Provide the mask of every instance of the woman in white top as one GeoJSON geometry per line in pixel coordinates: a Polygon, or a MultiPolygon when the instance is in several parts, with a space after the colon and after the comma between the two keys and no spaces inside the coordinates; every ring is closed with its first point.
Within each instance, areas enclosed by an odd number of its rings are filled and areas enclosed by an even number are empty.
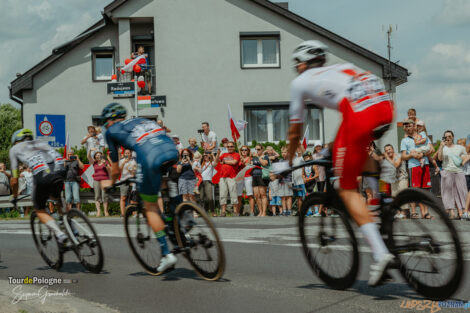
{"type": "Polygon", "coordinates": [[[463,160],[466,154],[465,148],[463,146],[454,144],[454,135],[452,131],[449,130],[444,133],[444,136],[438,151],[438,156],[439,160],[443,161],[441,175],[441,193],[444,206],[450,213],[450,217],[453,218],[453,209],[457,207],[459,218],[464,219],[468,217],[468,213],[465,207],[465,202],[468,190],[467,189],[465,175],[462,168],[463,160]]]}
{"type": "Polygon", "coordinates": [[[467,220],[469,220],[470,219],[469,215],[470,209],[470,141],[468,145],[466,145],[466,150],[467,154],[466,155],[462,157],[463,161],[463,170],[465,175],[467,186],[468,192],[466,202],[466,206],[465,206],[467,214],[467,220]]]}
{"type": "Polygon", "coordinates": [[[215,208],[212,179],[214,175],[214,161],[213,156],[210,151],[205,151],[203,157],[200,168],[202,178],[202,182],[200,186],[200,190],[199,190],[201,198],[204,203],[204,207],[209,207],[209,212],[213,212],[213,216],[216,216],[215,212],[215,208]]]}

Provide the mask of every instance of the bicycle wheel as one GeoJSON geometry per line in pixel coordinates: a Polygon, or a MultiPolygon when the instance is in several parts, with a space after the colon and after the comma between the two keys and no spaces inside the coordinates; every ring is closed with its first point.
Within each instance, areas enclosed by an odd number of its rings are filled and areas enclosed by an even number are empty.
{"type": "Polygon", "coordinates": [[[184,254],[197,273],[199,275],[206,280],[218,280],[222,276],[225,269],[225,255],[223,247],[216,229],[214,225],[204,210],[194,203],[190,202],[183,202],[176,208],[175,212],[174,225],[176,237],[178,244],[182,249],[186,249],[184,254]],[[194,213],[197,213],[199,217],[194,218],[194,213]]]}
{"type": "Polygon", "coordinates": [[[98,273],[102,270],[104,262],[104,256],[102,247],[98,236],[94,228],[89,220],[84,213],[76,209],[72,208],[66,213],[66,222],[64,225],[68,236],[73,246],[73,249],[79,260],[84,267],[91,272],[98,273]]]}
{"type": "Polygon", "coordinates": [[[329,201],[327,193],[313,193],[307,197],[301,207],[299,214],[299,229],[303,250],[308,263],[316,275],[325,283],[333,289],[343,290],[351,286],[355,281],[358,273],[359,265],[359,257],[358,246],[356,238],[343,205],[337,197],[337,200],[329,201]],[[330,216],[312,217],[307,217],[307,213],[309,209],[313,212],[322,205],[332,213],[330,216]]]}
{"type": "Polygon", "coordinates": [[[403,276],[416,291],[427,298],[435,300],[443,300],[452,296],[458,288],[462,280],[464,268],[463,253],[457,231],[442,207],[430,193],[419,189],[409,188],[399,193],[390,206],[390,226],[388,230],[388,245],[391,252],[396,255],[400,265],[400,270],[403,276]],[[426,208],[433,219],[412,219],[408,220],[398,219],[391,221],[398,209],[405,210],[415,205],[416,211],[420,211],[422,206],[426,208]]]}
{"type": "Polygon", "coordinates": [[[59,248],[59,245],[56,238],[54,233],[44,224],[40,221],[35,211],[31,213],[30,221],[33,238],[34,242],[39,253],[45,262],[52,268],[58,270],[60,269],[63,263],[63,254],[59,248]]]}
{"type": "Polygon", "coordinates": [[[126,236],[132,252],[139,262],[150,275],[161,275],[163,272],[156,271],[161,258],[161,251],[160,246],[151,227],[148,225],[144,210],[141,208],[134,205],[129,205],[126,210],[125,218],[124,220],[126,236]]]}

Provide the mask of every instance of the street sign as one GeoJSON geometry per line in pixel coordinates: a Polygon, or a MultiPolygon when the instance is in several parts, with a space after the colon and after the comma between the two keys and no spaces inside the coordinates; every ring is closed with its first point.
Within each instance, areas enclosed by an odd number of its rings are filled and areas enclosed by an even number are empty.
{"type": "Polygon", "coordinates": [[[66,138],[65,115],[38,114],[36,114],[36,136],[38,140],[42,140],[47,141],[50,146],[54,147],[64,147],[65,145],[66,138]]]}
{"type": "Polygon", "coordinates": [[[152,96],[151,99],[151,107],[166,107],[166,97],[165,95],[163,96],[152,96]]]}
{"type": "Polygon", "coordinates": [[[107,84],[107,93],[113,95],[113,97],[125,98],[126,97],[134,97],[135,93],[135,83],[133,82],[112,82],[107,84]]]}
{"type": "Polygon", "coordinates": [[[162,107],[162,106],[166,107],[166,96],[137,96],[138,106],[139,109],[148,108],[150,107],[155,108],[162,107]]]}

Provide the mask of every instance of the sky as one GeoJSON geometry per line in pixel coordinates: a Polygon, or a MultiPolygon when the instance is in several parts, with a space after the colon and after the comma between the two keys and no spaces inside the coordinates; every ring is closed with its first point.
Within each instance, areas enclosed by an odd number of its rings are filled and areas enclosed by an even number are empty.
{"type": "MultiPolygon", "coordinates": [[[[407,1],[373,0],[289,0],[289,9],[319,25],[368,49],[383,56],[387,56],[386,39],[386,29],[393,24],[392,45],[392,61],[397,61],[411,72],[408,82],[398,87],[396,96],[398,113],[396,118],[402,121],[406,116],[407,109],[413,106],[417,111],[417,116],[425,122],[429,133],[440,139],[445,130],[449,129],[453,130],[457,138],[466,137],[470,132],[470,26],[470,0],[411,0],[407,1]]],[[[82,0],[78,1],[66,0],[0,0],[2,5],[0,16],[0,103],[11,103],[8,94],[8,86],[18,72],[23,73],[49,55],[53,48],[71,39],[101,18],[101,11],[111,0],[82,0]]]]}

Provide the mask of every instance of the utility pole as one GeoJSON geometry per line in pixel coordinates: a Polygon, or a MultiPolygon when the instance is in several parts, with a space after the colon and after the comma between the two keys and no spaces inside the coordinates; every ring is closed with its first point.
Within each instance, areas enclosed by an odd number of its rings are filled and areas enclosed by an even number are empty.
{"type": "MultiPolygon", "coordinates": [[[[392,67],[391,55],[391,51],[393,48],[391,44],[391,38],[393,30],[393,29],[392,25],[389,25],[387,32],[387,42],[388,62],[388,72],[386,76],[388,80],[388,91],[392,96],[392,75],[391,71],[392,67]]],[[[397,30],[397,26],[395,24],[395,30],[397,30]]]]}
{"type": "Polygon", "coordinates": [[[387,33],[387,41],[388,59],[388,71],[389,89],[389,93],[390,93],[392,88],[391,79],[392,78],[391,71],[391,48],[392,50],[391,41],[391,35],[393,31],[392,27],[390,24],[387,33]]]}

